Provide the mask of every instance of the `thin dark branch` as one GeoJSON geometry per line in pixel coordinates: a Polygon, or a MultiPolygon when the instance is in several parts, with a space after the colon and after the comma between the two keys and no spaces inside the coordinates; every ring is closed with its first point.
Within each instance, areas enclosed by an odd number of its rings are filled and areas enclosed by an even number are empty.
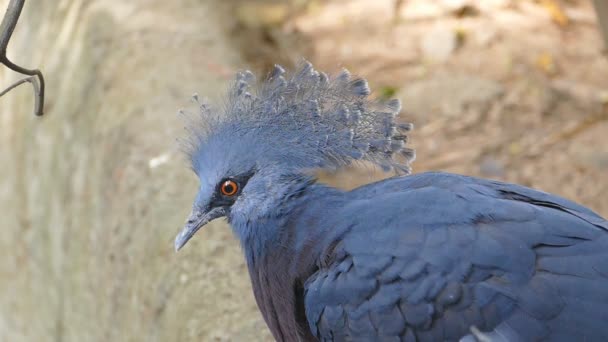
{"type": "MultiPolygon", "coordinates": [[[[28,82],[34,84],[35,81],[37,84],[37,79],[33,76],[29,76],[21,79],[11,85],[1,92],[0,93],[0,97],[4,95],[14,88],[15,88],[21,84],[28,82]]],[[[37,85],[34,85],[35,89],[35,92],[37,92],[37,85]]]]}
{"type": "Polygon", "coordinates": [[[24,82],[30,82],[34,87],[36,98],[34,111],[37,116],[43,115],[45,88],[44,78],[41,72],[37,69],[32,70],[24,68],[15,64],[8,59],[6,55],[8,44],[13,33],[17,23],[25,2],[25,0],[10,0],[7,10],[0,26],[0,63],[3,64],[12,70],[22,74],[38,78],[38,82],[34,82],[31,78],[26,78],[10,86],[4,91],[0,92],[0,97],[11,89],[24,82]]]}
{"type": "Polygon", "coordinates": [[[23,83],[24,83],[28,82],[32,84],[34,91],[34,92],[37,96],[35,98],[35,108],[39,110],[42,106],[42,105],[39,101],[41,100],[40,93],[40,85],[39,80],[40,79],[35,76],[28,76],[28,77],[20,79],[20,80],[14,83],[5,89],[4,91],[0,92],[0,97],[4,95],[11,90],[16,87],[23,83]]]}

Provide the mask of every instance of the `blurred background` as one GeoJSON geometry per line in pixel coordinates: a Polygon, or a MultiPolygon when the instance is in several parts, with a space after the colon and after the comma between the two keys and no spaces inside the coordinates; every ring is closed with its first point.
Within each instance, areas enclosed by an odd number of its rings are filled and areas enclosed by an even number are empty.
{"type": "MultiPolygon", "coordinates": [[[[271,338],[254,303],[244,259],[227,225],[217,221],[198,234],[181,253],[174,254],[172,241],[188,214],[198,184],[174,141],[184,133],[176,110],[191,106],[189,96],[196,92],[212,100],[219,97],[236,70],[248,68],[262,74],[275,63],[291,66],[304,56],[319,69],[334,72],[344,67],[368,79],[376,97],[400,97],[404,108],[400,119],[416,124],[411,143],[419,153],[413,171],[442,170],[520,183],[567,197],[608,217],[608,59],[591,0],[295,0],[291,1],[135,0],[69,0],[53,1],[27,0],[7,54],[17,64],[42,70],[48,82],[44,117],[32,115],[33,97],[31,86],[22,85],[0,99],[0,341],[265,341],[271,338]]],[[[347,188],[389,175],[366,169],[321,176],[323,181],[347,188]]],[[[22,77],[2,66],[0,70],[0,90],[22,77]]],[[[0,0],[4,9],[9,1],[0,0]]]]}

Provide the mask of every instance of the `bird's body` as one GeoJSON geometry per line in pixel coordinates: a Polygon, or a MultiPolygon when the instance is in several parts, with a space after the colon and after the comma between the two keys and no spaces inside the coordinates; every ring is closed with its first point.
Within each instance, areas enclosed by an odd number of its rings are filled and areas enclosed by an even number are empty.
{"type": "MultiPolygon", "coordinates": [[[[175,241],[179,250],[200,227],[215,217],[226,216],[241,243],[248,266],[256,301],[276,341],[471,341],[488,339],[494,341],[600,341],[608,339],[608,222],[590,210],[559,197],[520,186],[445,173],[427,173],[391,178],[346,192],[316,183],[307,171],[314,168],[339,167],[359,158],[404,171],[392,163],[393,152],[404,151],[407,158],[413,154],[398,143],[406,139],[384,111],[371,111],[368,103],[349,99],[365,124],[343,124],[340,118],[341,98],[309,93],[301,77],[313,77],[326,94],[338,87],[307,65],[279,90],[259,97],[259,102],[239,107],[242,113],[219,121],[204,135],[196,135],[191,153],[193,167],[201,179],[201,188],[186,228],[175,241]],[[276,121],[265,121],[266,111],[254,119],[255,124],[238,126],[238,119],[248,123],[246,110],[260,113],[260,108],[295,121],[297,130],[289,127],[274,141],[267,131],[277,134],[276,121]],[[298,121],[301,109],[306,108],[315,100],[320,112],[307,118],[315,128],[307,132],[307,121],[298,121]],[[349,143],[332,146],[332,140],[343,136],[342,130],[348,130],[349,143]],[[227,132],[238,135],[240,141],[230,145],[227,132]],[[374,141],[383,139],[387,143],[379,149],[374,141]],[[304,148],[290,153],[294,143],[304,148]]],[[[357,80],[348,83],[351,90],[360,86],[357,80]]],[[[363,91],[358,100],[368,95],[363,91]]]]}
{"type": "MultiPolygon", "coordinates": [[[[607,340],[608,298],[608,222],[583,207],[555,196],[514,185],[443,173],[426,173],[406,177],[392,178],[347,192],[311,184],[282,216],[269,219],[263,223],[280,232],[274,239],[267,241],[242,241],[258,305],[277,340],[385,340],[456,341],[471,333],[471,325],[500,342],[501,336],[507,341],[564,340],[607,340]]],[[[250,229],[266,229],[256,224],[250,229]]]]}

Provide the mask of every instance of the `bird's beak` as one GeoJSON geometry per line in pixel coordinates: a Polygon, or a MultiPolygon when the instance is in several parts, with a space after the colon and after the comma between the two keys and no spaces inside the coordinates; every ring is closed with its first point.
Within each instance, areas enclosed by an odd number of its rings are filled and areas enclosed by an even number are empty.
{"type": "Polygon", "coordinates": [[[211,221],[217,218],[221,217],[226,216],[226,209],[223,207],[216,207],[209,211],[205,211],[200,209],[193,209],[193,210],[180,233],[176,236],[174,244],[176,252],[180,250],[190,239],[199,229],[211,221]]]}

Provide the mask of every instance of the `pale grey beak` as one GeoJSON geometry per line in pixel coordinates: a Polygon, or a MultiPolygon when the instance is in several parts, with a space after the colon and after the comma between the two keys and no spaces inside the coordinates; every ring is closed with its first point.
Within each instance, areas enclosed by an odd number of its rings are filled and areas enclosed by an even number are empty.
{"type": "Polygon", "coordinates": [[[192,237],[198,230],[211,221],[217,218],[221,217],[226,216],[227,212],[225,207],[216,207],[207,212],[199,209],[193,209],[193,210],[180,233],[176,236],[174,245],[176,252],[180,250],[192,237]]]}

